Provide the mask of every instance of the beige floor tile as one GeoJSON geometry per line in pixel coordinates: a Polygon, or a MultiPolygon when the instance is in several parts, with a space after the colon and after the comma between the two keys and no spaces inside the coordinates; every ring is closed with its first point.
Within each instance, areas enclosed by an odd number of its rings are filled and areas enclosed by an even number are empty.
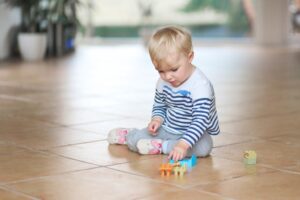
{"type": "Polygon", "coordinates": [[[104,107],[113,107],[117,105],[120,105],[120,103],[117,99],[107,98],[104,96],[87,96],[89,97],[73,98],[68,98],[63,100],[62,103],[65,108],[74,109],[88,109],[92,110],[96,109],[100,109],[104,107]]]}
{"type": "Polygon", "coordinates": [[[224,146],[232,144],[241,143],[249,141],[251,141],[259,139],[260,138],[249,135],[243,135],[232,133],[222,132],[218,135],[214,136],[212,136],[214,145],[214,147],[224,146]]]}
{"type": "Polygon", "coordinates": [[[28,130],[19,132],[20,131],[7,132],[0,134],[0,140],[30,148],[39,149],[48,149],[48,148],[72,144],[89,142],[106,139],[107,138],[103,135],[85,131],[81,131],[63,127],[58,127],[54,128],[50,127],[50,128],[28,130]]]}
{"type": "Polygon", "coordinates": [[[284,135],[276,137],[271,138],[267,139],[274,142],[276,142],[290,146],[300,147],[300,134],[299,136],[298,131],[291,131],[289,132],[288,132],[284,135]]]}
{"type": "Polygon", "coordinates": [[[56,109],[48,109],[42,112],[30,113],[28,117],[38,120],[42,121],[46,121],[52,123],[60,125],[66,125],[64,126],[72,125],[89,123],[96,122],[104,121],[108,120],[119,119],[120,117],[116,115],[108,114],[104,115],[98,112],[90,110],[80,109],[64,109],[60,110],[59,108],[54,108],[56,109]]]}
{"type": "Polygon", "coordinates": [[[300,181],[299,175],[292,174],[279,172],[275,172],[273,173],[268,173],[262,174],[258,176],[246,176],[224,181],[217,184],[214,184],[202,187],[196,187],[199,189],[207,191],[231,198],[235,199],[246,200],[260,199],[263,200],[280,200],[284,199],[295,200],[299,199],[300,193],[299,187],[300,181]]]}
{"type": "Polygon", "coordinates": [[[184,188],[189,188],[195,185],[203,185],[224,180],[229,179],[236,177],[243,176],[251,174],[258,174],[267,172],[272,170],[260,166],[250,167],[246,166],[241,162],[233,161],[225,159],[214,157],[202,158],[198,159],[197,165],[188,173],[181,177],[172,176],[168,177],[160,176],[159,168],[161,163],[167,162],[166,157],[164,156],[158,156],[152,159],[148,159],[126,163],[117,165],[111,166],[111,168],[119,170],[130,173],[148,177],[157,180],[177,185],[184,188]]]}
{"type": "Polygon", "coordinates": [[[153,181],[145,178],[109,169],[99,168],[100,169],[89,170],[77,173],[65,175],[43,178],[8,186],[10,187],[39,198],[48,200],[55,199],[70,199],[74,200],[91,199],[103,199],[112,200],[117,199],[139,199],[143,197],[148,196],[159,191],[174,191],[174,186],[153,181]]]}
{"type": "Polygon", "coordinates": [[[213,151],[213,155],[221,158],[225,158],[238,161],[243,161],[243,152],[247,150],[255,150],[257,155],[257,164],[268,165],[276,168],[285,169],[285,168],[298,165],[299,161],[300,149],[299,147],[293,147],[288,145],[282,144],[276,142],[264,141],[254,141],[252,142],[244,143],[227,146],[216,148],[213,151]]]}
{"type": "Polygon", "coordinates": [[[279,136],[295,130],[297,129],[296,124],[292,119],[291,115],[285,115],[281,116],[274,116],[270,117],[256,118],[232,122],[221,123],[220,127],[222,132],[235,133],[241,135],[249,135],[251,136],[264,138],[269,137],[279,136]]]}
{"type": "MultiPolygon", "coordinates": [[[[96,166],[94,165],[87,164],[78,161],[52,155],[27,150],[19,151],[17,150],[12,153],[10,151],[5,154],[0,154],[0,182],[4,183],[26,179],[30,179],[34,177],[45,176],[77,170],[91,168],[96,166]]],[[[11,147],[8,149],[10,150],[13,148],[11,147]]]]}
{"type": "Polygon", "coordinates": [[[0,61],[0,199],[20,199],[24,198],[45,199],[120,199],[130,197],[134,199],[219,199],[223,200],[252,199],[295,199],[300,197],[298,191],[300,167],[299,163],[300,97],[300,71],[299,50],[288,48],[258,48],[253,45],[216,45],[201,47],[195,46],[195,58],[193,63],[201,69],[214,84],[222,133],[214,138],[215,147],[210,158],[200,159],[198,165],[181,179],[173,177],[161,177],[158,169],[165,156],[141,156],[128,150],[126,146],[110,145],[104,140],[109,130],[116,127],[145,127],[150,117],[158,74],[155,70],[144,47],[138,44],[122,45],[79,46],[73,54],[59,58],[51,58],[36,62],[24,62],[17,60],[0,61]],[[254,149],[258,154],[258,165],[243,165],[243,150],[254,149]]]}
{"type": "Polygon", "coordinates": [[[242,119],[247,119],[247,117],[243,118],[239,117],[241,116],[236,116],[228,114],[224,114],[222,111],[222,109],[218,109],[217,107],[219,122],[220,124],[225,123],[239,121],[244,120],[242,119]]]}
{"type": "Polygon", "coordinates": [[[151,102],[143,102],[139,103],[133,102],[125,102],[124,104],[112,107],[104,107],[96,110],[104,113],[108,113],[121,115],[127,117],[132,117],[136,118],[147,119],[147,120],[151,119],[152,103],[152,99],[154,99],[154,95],[151,99],[151,102]]]}
{"type": "Polygon", "coordinates": [[[97,142],[89,143],[74,145],[69,146],[51,149],[50,151],[63,156],[74,159],[103,166],[111,165],[121,163],[129,162],[144,159],[144,157],[141,157],[139,154],[129,151],[126,145],[109,145],[107,141],[101,141],[97,142]]]}
{"type": "Polygon", "coordinates": [[[173,192],[166,192],[162,191],[144,198],[141,198],[141,200],[164,200],[168,199],[185,200],[193,200],[197,199],[212,200],[230,200],[227,198],[223,197],[220,195],[206,192],[193,190],[189,189],[185,189],[187,190],[177,190],[173,192]]]}
{"type": "Polygon", "coordinates": [[[229,105],[223,106],[218,109],[222,114],[229,115],[237,116],[241,118],[241,119],[259,117],[271,116],[282,115],[292,113],[300,110],[300,108],[298,108],[298,102],[299,100],[295,98],[285,98],[277,99],[279,98],[269,100],[268,97],[261,97],[260,99],[256,100],[256,103],[253,103],[249,102],[229,105]]]}
{"type": "Polygon", "coordinates": [[[33,200],[33,198],[32,198],[27,195],[21,194],[16,192],[10,191],[0,187],[0,199],[7,200],[33,200]]]}
{"type": "Polygon", "coordinates": [[[109,131],[113,129],[114,128],[124,127],[125,128],[139,128],[137,129],[145,128],[149,122],[148,120],[145,120],[133,118],[128,118],[124,117],[124,118],[117,120],[112,120],[101,122],[84,124],[82,125],[77,125],[71,126],[72,128],[82,130],[90,131],[94,132],[99,133],[106,137],[109,131]]]}
{"type": "Polygon", "coordinates": [[[48,122],[44,122],[36,120],[29,119],[17,117],[6,117],[0,119],[1,127],[1,132],[9,133],[10,132],[16,132],[20,131],[38,129],[42,129],[50,127],[54,127],[56,126],[48,122]]]}

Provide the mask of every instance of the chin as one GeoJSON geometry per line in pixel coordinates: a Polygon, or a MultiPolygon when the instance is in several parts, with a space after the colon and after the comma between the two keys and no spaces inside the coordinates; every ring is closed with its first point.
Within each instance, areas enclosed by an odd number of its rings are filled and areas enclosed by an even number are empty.
{"type": "Polygon", "coordinates": [[[170,83],[173,87],[177,87],[181,84],[178,83],[170,83]]]}

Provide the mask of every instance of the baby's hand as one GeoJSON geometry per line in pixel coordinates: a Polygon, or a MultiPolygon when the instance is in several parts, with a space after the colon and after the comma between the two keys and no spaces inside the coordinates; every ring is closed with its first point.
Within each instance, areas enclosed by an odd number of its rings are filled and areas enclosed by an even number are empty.
{"type": "Polygon", "coordinates": [[[181,140],[173,147],[173,148],[168,157],[168,159],[173,159],[176,163],[176,161],[181,160],[187,155],[187,151],[189,147],[189,146],[185,141],[181,140]]]}
{"type": "Polygon", "coordinates": [[[160,126],[161,126],[162,122],[163,121],[159,118],[153,118],[149,124],[148,125],[148,130],[150,133],[150,134],[154,136],[157,135],[157,131],[160,126]]]}

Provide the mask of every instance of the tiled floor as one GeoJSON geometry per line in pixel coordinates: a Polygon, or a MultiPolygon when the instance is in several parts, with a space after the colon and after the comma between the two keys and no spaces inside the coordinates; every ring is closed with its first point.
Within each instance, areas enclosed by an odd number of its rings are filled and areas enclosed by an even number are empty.
{"type": "Polygon", "coordinates": [[[0,63],[0,199],[80,199],[141,199],[145,200],[158,199],[195,199],[216,200],[259,199],[266,200],[299,199],[300,189],[300,50],[293,48],[262,48],[249,45],[223,45],[195,47],[196,58],[194,63],[202,69],[212,81],[215,87],[222,133],[214,138],[215,147],[210,157],[201,159],[193,170],[182,178],[170,177],[160,177],[158,169],[161,162],[166,160],[166,156],[141,156],[127,150],[126,146],[109,145],[105,140],[108,130],[115,127],[145,127],[150,116],[155,83],[158,76],[151,64],[145,48],[137,44],[127,45],[80,46],[74,54],[60,59],[50,59],[45,62],[28,63],[17,61],[0,63]],[[255,150],[258,155],[258,164],[246,167],[243,163],[243,152],[250,149],[255,150]]]}

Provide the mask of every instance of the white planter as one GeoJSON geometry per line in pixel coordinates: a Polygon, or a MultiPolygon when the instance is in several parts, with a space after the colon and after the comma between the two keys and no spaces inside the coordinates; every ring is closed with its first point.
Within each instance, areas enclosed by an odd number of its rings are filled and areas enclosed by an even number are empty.
{"type": "Polygon", "coordinates": [[[20,33],[18,36],[18,43],[21,55],[23,59],[30,61],[34,61],[41,60],[44,58],[46,50],[47,44],[47,37],[46,33],[20,33]]]}

